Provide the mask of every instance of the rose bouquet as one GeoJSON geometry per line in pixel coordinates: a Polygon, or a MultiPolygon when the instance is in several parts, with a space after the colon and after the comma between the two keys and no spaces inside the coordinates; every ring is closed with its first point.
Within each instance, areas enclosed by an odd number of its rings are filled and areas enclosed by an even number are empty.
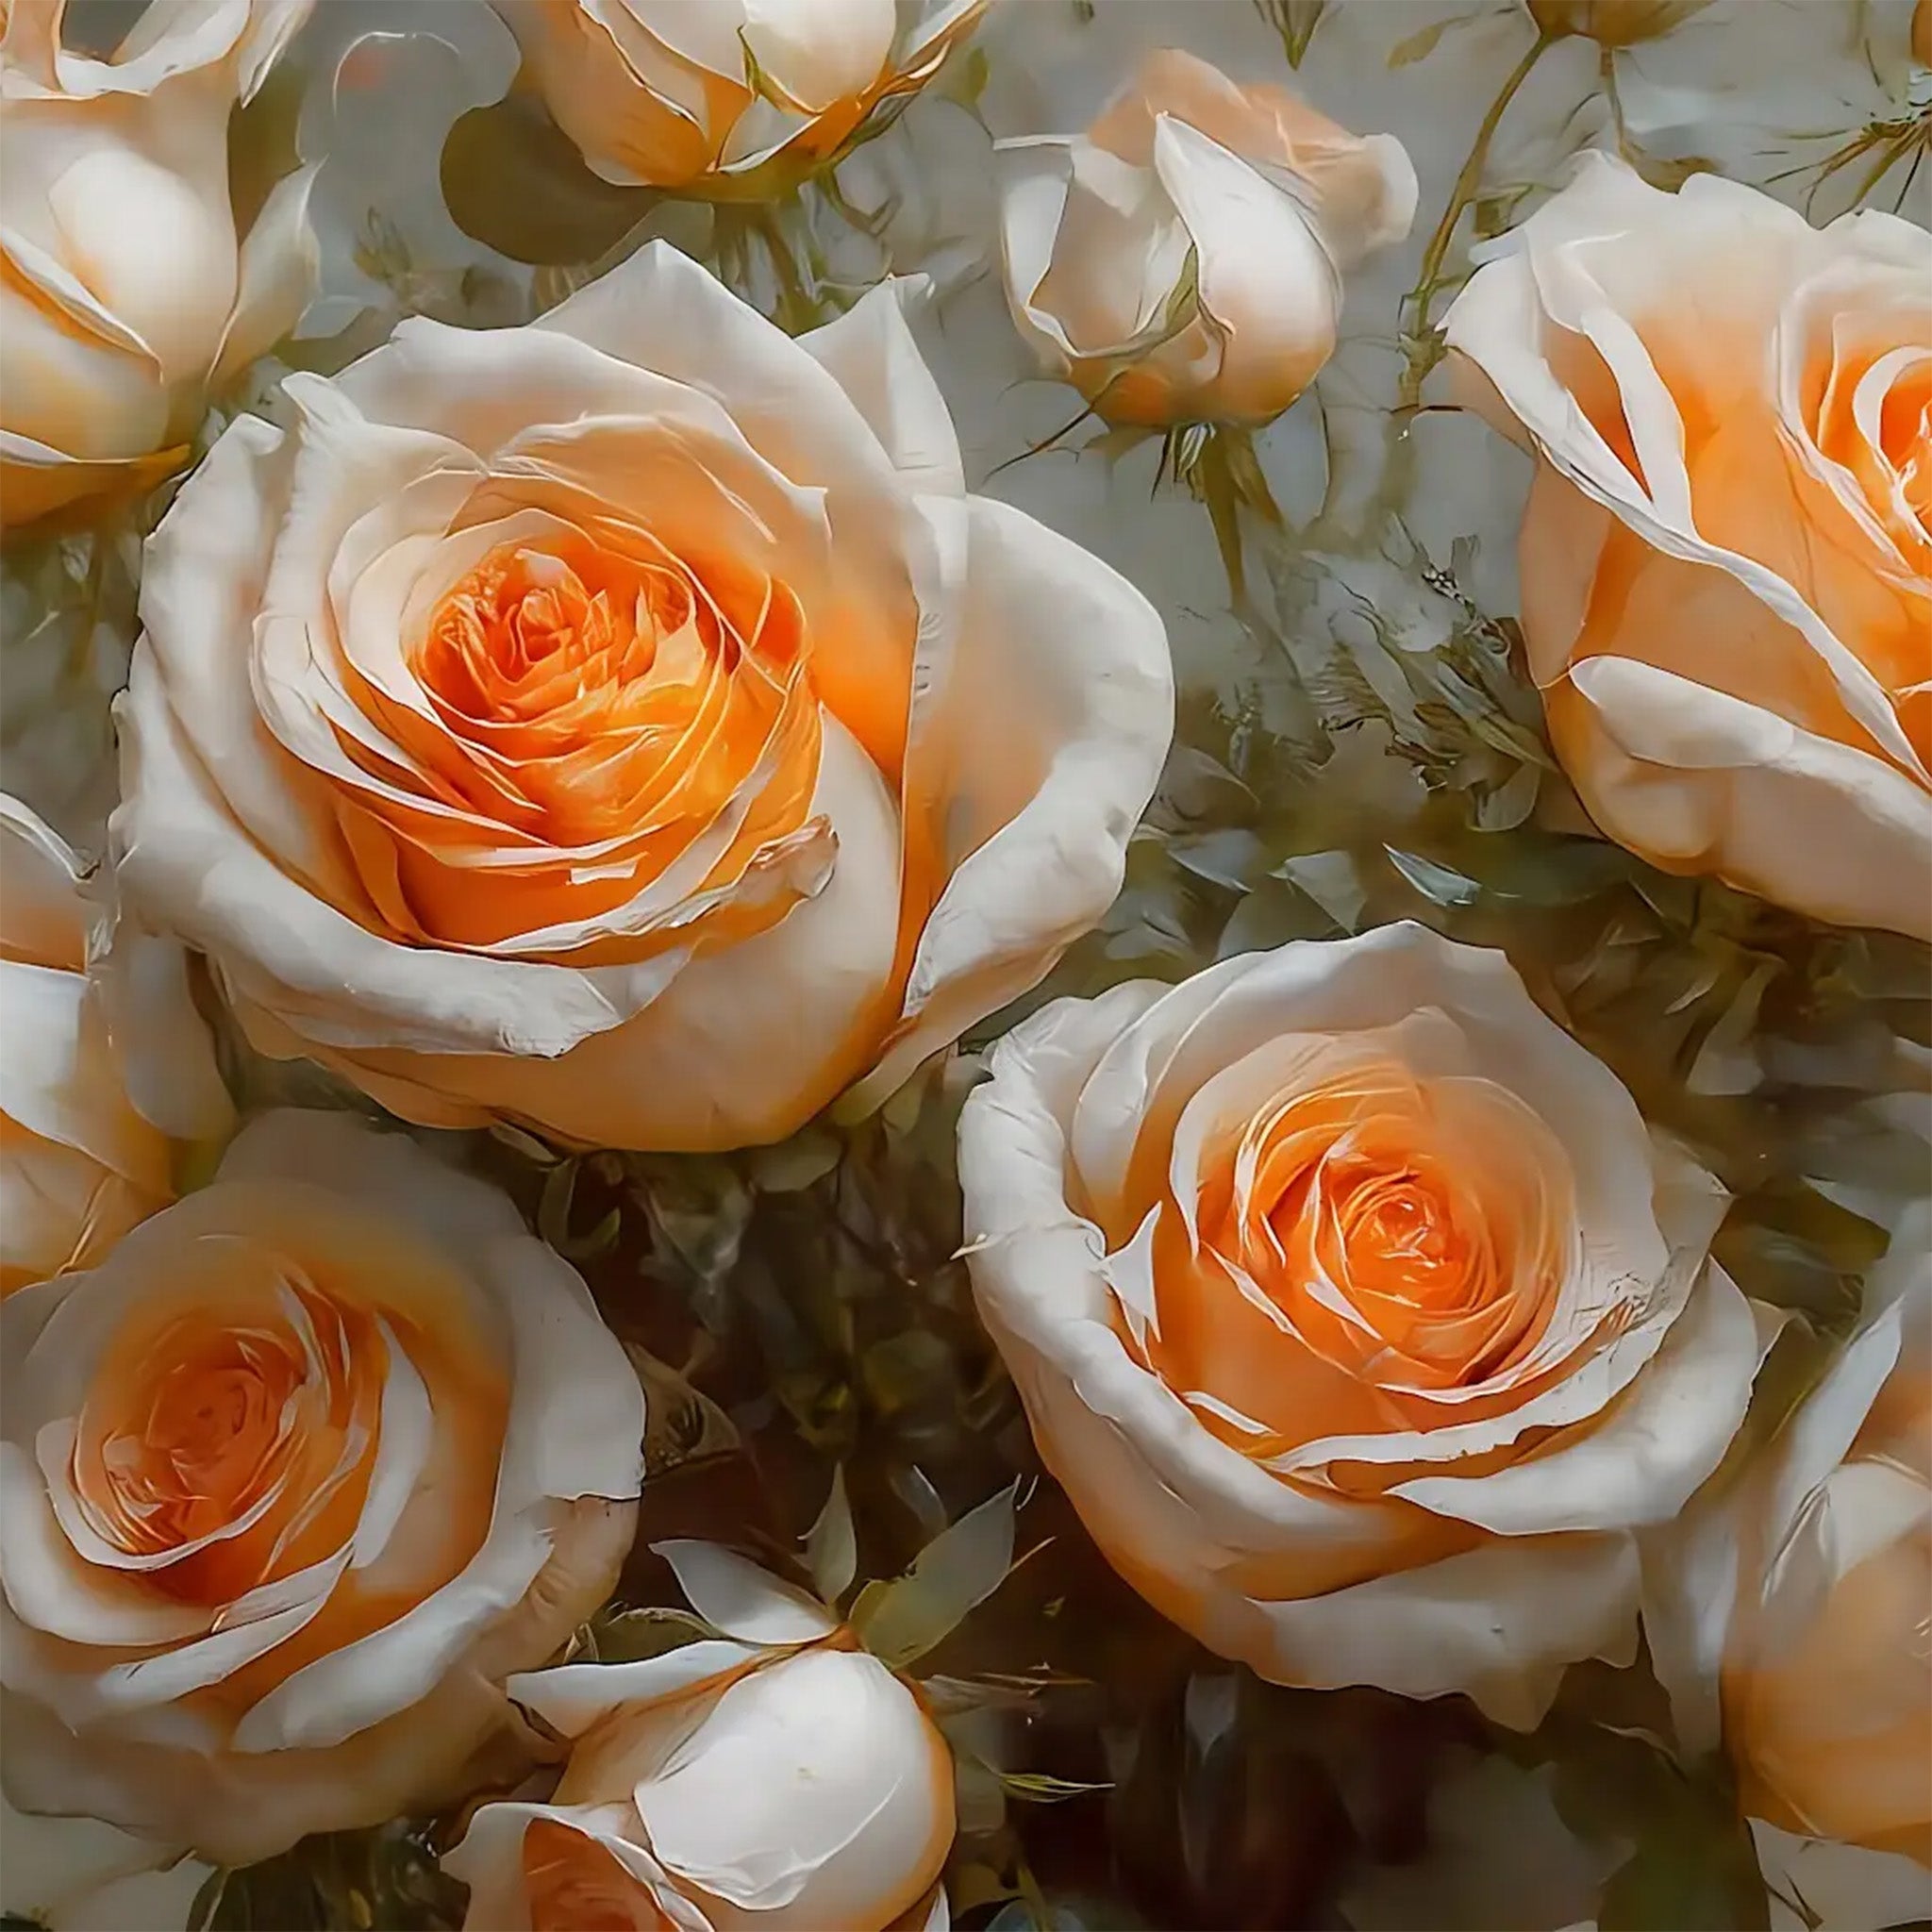
{"type": "Polygon", "coordinates": [[[1926,9],[1825,0],[1505,0],[1473,14],[1399,0],[260,0],[9,1],[0,23],[0,1904],[9,1926],[801,1932],[1174,1926],[1905,1928],[1932,1914],[1932,257],[1926,9]]]}

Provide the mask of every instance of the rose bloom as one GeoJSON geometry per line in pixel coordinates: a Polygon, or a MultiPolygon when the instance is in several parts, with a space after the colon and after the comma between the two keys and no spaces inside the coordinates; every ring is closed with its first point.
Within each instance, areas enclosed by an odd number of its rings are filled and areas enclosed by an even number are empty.
{"type": "Polygon", "coordinates": [[[102,989],[89,978],[87,954],[102,915],[82,890],[80,862],[71,849],[25,806],[0,793],[0,1024],[4,1024],[0,1098],[0,1296],[63,1270],[92,1266],[125,1230],[174,1197],[168,1138],[132,1104],[112,1040],[102,989]]]}
{"type": "Polygon", "coordinates": [[[138,19],[111,58],[89,58],[60,46],[65,0],[11,0],[0,52],[0,521],[13,525],[85,498],[142,491],[182,463],[208,395],[284,335],[306,307],[316,258],[306,212],[313,168],[286,176],[271,192],[240,245],[229,189],[227,139],[230,109],[251,97],[314,0],[159,0],[138,19]]]}
{"type": "Polygon", "coordinates": [[[977,20],[985,0],[494,0],[523,50],[525,79],[541,92],[552,116],[596,173],[607,180],[719,199],[770,196],[837,158],[879,107],[919,90],[977,20]]]}
{"type": "Polygon", "coordinates": [[[1616,1077],[1535,1007],[1503,958],[1404,924],[1230,958],[1173,989],[1142,981],[1048,1006],[1000,1041],[959,1126],[967,1249],[979,1307],[1019,1387],[1041,1453],[1114,1567],[1174,1622],[1274,1681],[1322,1688],[1369,1682],[1417,1698],[1466,1690],[1502,1723],[1533,1724],[1569,1660],[1631,1654],[1640,1591],[1634,1528],[1668,1519],[1717,1463],[1743,1414],[1758,1355],[1750,1306],[1705,1253],[1724,1201],[1710,1178],[1649,1133],[1616,1077]]]}
{"type": "Polygon", "coordinates": [[[889,286],[795,342],[659,243],[525,328],[474,332],[416,320],[333,381],[290,376],[291,428],[238,419],[182,493],[149,546],[130,691],[122,701],[124,800],[111,824],[123,889],[149,916],[208,952],[252,1041],[270,1055],[311,1054],[411,1120],[464,1125],[502,1113],[586,1144],[710,1150],[780,1139],[864,1075],[860,1106],[1040,977],[1114,897],[1130,831],[1158,775],[1172,726],[1172,678],[1159,618],[1112,570],[1009,507],[964,494],[952,425],[889,286]]]}
{"type": "Polygon", "coordinates": [[[1001,233],[1007,292],[1018,327],[1046,367],[1074,385],[1108,422],[1158,427],[1197,420],[1260,425],[1284,410],[1312,380],[1336,347],[1344,272],[1371,251],[1404,238],[1414,216],[1418,185],[1406,151],[1392,135],[1355,136],[1278,86],[1238,86],[1196,57],[1174,48],[1154,53],[1082,137],[1029,139],[1002,142],[1001,233]]]}
{"type": "Polygon", "coordinates": [[[1908,222],[1864,210],[1819,231],[1763,193],[1706,175],[1667,195],[1606,156],[1587,156],[1573,182],[1502,242],[1451,308],[1445,326],[1475,407],[1539,458],[1520,541],[1523,627],[1557,754],[1606,833],[1667,871],[1709,874],[1814,917],[1932,938],[1932,237],[1908,222]]]}
{"type": "Polygon", "coordinates": [[[549,1803],[504,1802],[481,1807],[444,1868],[472,1887],[467,1928],[576,1932],[592,1925],[666,1932],[943,1932],[949,1918],[940,1877],[956,1830],[951,1752],[911,1689],[856,1641],[823,1607],[718,1545],[682,1541],[658,1545],[714,1636],[641,1662],[576,1664],[513,1678],[508,1692],[535,1720],[568,1741],[569,1759],[549,1803]]]}
{"type": "Polygon", "coordinates": [[[1690,1749],[1725,1745],[1769,1876],[1785,1874],[1833,1927],[1890,1925],[1924,1917],[1932,1893],[1932,1660],[1924,1637],[1932,1590],[1932,1209],[1922,1205],[1903,1219],[1887,1255],[1867,1279],[1861,1325],[1806,1398],[1735,1479],[1721,1478],[1646,1549],[1646,1628],[1659,1675],[1672,1692],[1680,1733],[1690,1749]]]}
{"type": "Polygon", "coordinates": [[[576,1273],[527,1232],[507,1197],[344,1114],[281,1111],[258,1119],[232,1144],[214,1181],[128,1232],[100,1266],[21,1290],[0,1305],[0,1701],[8,1801],[22,1810],[87,1815],[229,1865],[269,1857],[307,1833],[369,1825],[519,1768],[502,1679],[549,1658],[610,1590],[632,1532],[641,1466],[642,1394],[576,1273]]]}

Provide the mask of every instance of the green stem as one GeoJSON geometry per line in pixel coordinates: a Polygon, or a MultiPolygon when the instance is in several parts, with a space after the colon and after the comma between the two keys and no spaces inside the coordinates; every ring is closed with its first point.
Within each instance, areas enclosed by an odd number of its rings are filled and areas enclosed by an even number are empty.
{"type": "MultiPolygon", "coordinates": [[[[1470,150],[1456,179],[1441,216],[1425,248],[1417,282],[1406,301],[1410,319],[1406,332],[1418,342],[1430,332],[1429,310],[1457,224],[1479,189],[1491,142],[1505,112],[1554,40],[1547,33],[1541,33],[1504,82],[1479,125],[1470,150]]],[[[1402,404],[1410,410],[1418,405],[1425,370],[1413,353],[1402,387],[1402,404]]]]}

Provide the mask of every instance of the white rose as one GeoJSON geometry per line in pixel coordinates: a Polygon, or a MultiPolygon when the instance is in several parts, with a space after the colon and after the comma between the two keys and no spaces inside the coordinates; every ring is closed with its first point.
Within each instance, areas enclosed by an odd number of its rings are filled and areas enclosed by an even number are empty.
{"type": "Polygon", "coordinates": [[[156,0],[108,59],[88,58],[60,45],[65,0],[12,0],[0,51],[0,522],[20,524],[86,497],[141,490],[181,463],[208,393],[275,342],[301,315],[315,267],[306,208],[314,169],[303,169],[277,183],[239,244],[229,192],[227,141],[230,109],[250,98],[314,0],[156,0]]]}
{"type": "Polygon", "coordinates": [[[1743,1415],[1758,1357],[1751,1307],[1705,1253],[1724,1203],[1711,1179],[1651,1135],[1616,1077],[1534,1006],[1504,958],[1407,924],[1231,958],[1174,988],[1140,982],[1047,1007],[1001,1041],[960,1121],[967,1250],[979,1308],[1013,1374],[1043,1458],[1120,1574],[1200,1641],[1276,1681],[1324,1688],[1368,1682],[1414,1697],[1466,1690],[1501,1722],[1534,1724],[1570,1660],[1632,1654],[1640,1593],[1635,1529],[1668,1519],[1715,1467],[1743,1415]]]}
{"type": "Polygon", "coordinates": [[[1008,294],[1017,325],[1045,366],[1075,386],[1108,421],[1160,427],[1191,421],[1265,424],[1296,399],[1335,350],[1345,271],[1366,254],[1407,234],[1418,188],[1407,152],[1393,136],[1357,137],[1279,87],[1237,85],[1193,55],[1171,48],[1152,54],[1082,138],[1032,138],[1002,143],[1002,238],[1008,294]]]}
{"type": "Polygon", "coordinates": [[[546,1660],[608,1592],[630,1538],[641,1469],[642,1398],[634,1374],[574,1270],[527,1233],[508,1199],[393,1134],[378,1134],[345,1114],[277,1112],[255,1121],[231,1145],[215,1180],[128,1233],[100,1266],[21,1290],[0,1305],[0,1694],[8,1800],[23,1810],[90,1816],[226,1865],[268,1857],[308,1832],[373,1824],[522,1761],[508,1742],[505,1676],[546,1660]]]}
{"type": "Polygon", "coordinates": [[[836,158],[878,106],[921,87],[977,19],[985,0],[495,0],[523,50],[526,76],[593,171],[610,181],[724,199],[761,198],[836,158]]]}
{"type": "Polygon", "coordinates": [[[1108,905],[1172,733],[1172,675],[1159,617],[1108,567],[1011,508],[965,493],[953,425],[889,285],[828,326],[794,341],[662,243],[651,245],[529,327],[466,331],[417,319],[333,380],[288,377],[289,429],[248,416],[231,425],[150,541],[131,686],[122,702],[124,798],[110,824],[122,889],[148,921],[206,951],[259,1049],[321,1059],[409,1119],[453,1126],[508,1115],[584,1144],[714,1150],[781,1139],[854,1085],[853,1106],[877,1101],[967,1026],[1034,984],[1108,905]]]}
{"type": "Polygon", "coordinates": [[[912,1689],[854,1641],[823,1607],[716,1544],[675,1542],[659,1545],[713,1636],[641,1662],[572,1665],[512,1679],[510,1695],[569,1743],[570,1758],[550,1802],[485,1805],[444,1866],[473,1888],[466,1926],[483,1932],[514,1925],[553,1932],[608,1924],[698,1932],[943,1931],[948,1916],[939,1880],[956,1829],[951,1753],[912,1689]]]}

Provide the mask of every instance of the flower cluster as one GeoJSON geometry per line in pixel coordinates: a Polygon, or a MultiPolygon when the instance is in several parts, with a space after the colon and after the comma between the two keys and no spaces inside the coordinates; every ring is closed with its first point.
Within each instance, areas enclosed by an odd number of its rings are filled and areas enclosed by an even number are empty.
{"type": "MultiPolygon", "coordinates": [[[[1649,1657],[1687,1751],[1725,1750],[1763,1861],[1797,1892],[1921,1918],[1932,1853],[1925,1604],[1932,1578],[1932,1225],[1907,1217],[1805,1387],[1765,1372],[1788,1318],[1719,1236],[1727,1190],[1569,1027],[1559,985],[1407,921],[1012,1009],[1109,913],[1174,744],[1176,684],[1164,616],[1117,569],[1012,505],[978,491],[918,331],[923,286],[895,275],[794,335],[662,239],[643,242],[523,325],[468,329],[417,314],[212,427],[209,408],[295,327],[312,289],[314,163],[286,170],[238,220],[230,124],[308,24],[311,0],[157,0],[111,55],[66,44],[61,0],[11,0],[0,46],[0,509],[27,542],[144,516],[139,639],[117,707],[119,791],[98,867],[0,794],[0,1712],[7,1802],[229,1867],[427,1811],[475,1928],[941,1932],[956,1832],[987,1769],[909,1669],[1009,1567],[1012,1498],[956,1524],[900,1583],[861,1590],[848,1520],[811,1595],[716,1541],[649,1541],[643,1353],[573,1245],[474,1169],[485,1128],[526,1158],[732,1156],[867,1121],[974,1035],[956,1141],[965,1286],[1015,1392],[1038,1458],[1118,1576],[1206,1648],[1277,1685],[1466,1698],[1500,1726],[1536,1727],[1573,1664],[1649,1657]],[[315,1106],[228,1106],[270,1062],[306,1062],[315,1106]],[[654,1555],[686,1607],[639,1605],[654,1555]]],[[[1872,210],[1818,228],[1757,191],[1703,175],[1668,192],[1603,154],[1479,253],[1441,338],[1460,397],[1535,460],[1520,543],[1522,640],[1555,757],[1593,826],[1660,871],[1711,878],[1814,920],[1932,940],[1932,237],[1872,210]]],[[[1020,345],[1110,426],[1251,453],[1336,353],[1353,271],[1409,234],[1419,186],[1403,143],[1164,49],[1074,139],[1030,132],[998,144],[998,252],[1020,345]]],[[[756,206],[823,184],[979,26],[984,0],[494,0],[523,61],[515,85],[608,185],[756,206]]],[[[1611,54],[1700,15],[1701,6],[1529,3],[1537,47],[1583,37],[1611,54]]]]}

